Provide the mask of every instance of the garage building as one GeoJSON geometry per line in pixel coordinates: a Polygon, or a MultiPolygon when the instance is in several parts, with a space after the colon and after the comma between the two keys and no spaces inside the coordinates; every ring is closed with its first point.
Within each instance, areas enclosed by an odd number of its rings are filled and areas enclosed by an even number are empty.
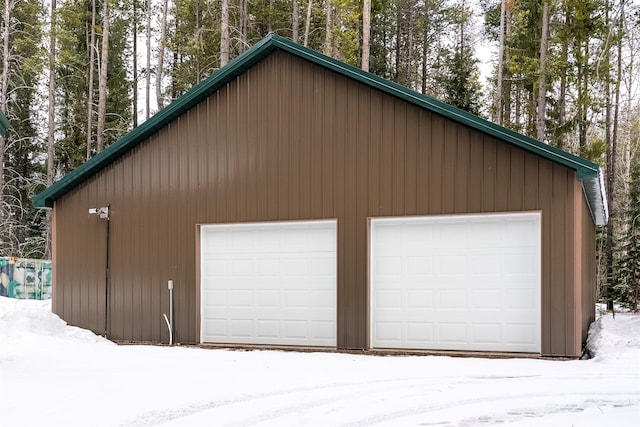
{"type": "Polygon", "coordinates": [[[512,353],[564,357],[579,357],[594,312],[596,283],[595,230],[608,220],[600,166],[270,34],[262,41],[36,197],[35,206],[53,209],[53,310],[66,321],[122,341],[167,342],[170,336],[161,314],[169,312],[168,279],[174,282],[174,339],[180,343],[512,353]]]}

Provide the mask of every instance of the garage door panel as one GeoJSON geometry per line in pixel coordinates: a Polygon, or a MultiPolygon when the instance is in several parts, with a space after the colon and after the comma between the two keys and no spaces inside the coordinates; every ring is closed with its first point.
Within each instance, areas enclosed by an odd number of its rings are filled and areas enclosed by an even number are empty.
{"type": "Polygon", "coordinates": [[[248,344],[336,346],[336,254],[337,238],[335,221],[310,221],[302,222],[213,225],[201,227],[202,281],[201,287],[202,307],[201,340],[205,342],[248,344]]]}
{"type": "Polygon", "coordinates": [[[475,322],[471,327],[471,338],[473,343],[480,344],[500,344],[502,341],[502,325],[499,323],[487,323],[475,322]]]}
{"type": "Polygon", "coordinates": [[[467,343],[467,324],[463,322],[449,321],[450,322],[443,321],[439,321],[436,329],[438,342],[445,344],[463,344],[467,343]]]}
{"type": "Polygon", "coordinates": [[[407,341],[419,344],[422,343],[433,343],[435,334],[435,323],[431,322],[415,322],[407,321],[406,336],[407,341]]]}
{"type": "Polygon", "coordinates": [[[452,217],[413,217],[373,219],[371,229],[371,285],[372,347],[380,347],[459,350],[540,352],[540,213],[516,213],[515,214],[463,215],[452,217]]]}
{"type": "Polygon", "coordinates": [[[256,335],[260,338],[271,339],[275,339],[279,338],[280,334],[280,321],[271,319],[259,319],[255,322],[257,323],[257,328],[256,335]]]}
{"type": "Polygon", "coordinates": [[[407,304],[407,308],[411,309],[430,310],[434,308],[435,300],[434,291],[417,288],[418,289],[408,289],[406,292],[407,304]]]}
{"type": "Polygon", "coordinates": [[[335,323],[333,319],[328,319],[325,321],[317,321],[312,324],[312,328],[310,332],[310,335],[313,340],[321,341],[322,340],[336,340],[336,334],[335,323]]]}
{"type": "Polygon", "coordinates": [[[479,310],[499,310],[502,305],[502,290],[493,288],[475,288],[471,290],[471,295],[469,307],[470,309],[479,310]]]}

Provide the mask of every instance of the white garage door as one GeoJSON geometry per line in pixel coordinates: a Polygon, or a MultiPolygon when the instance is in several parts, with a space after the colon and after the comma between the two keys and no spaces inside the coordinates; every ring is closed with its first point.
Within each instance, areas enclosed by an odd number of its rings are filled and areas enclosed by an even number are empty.
{"type": "Polygon", "coordinates": [[[540,353],[540,213],[528,213],[371,219],[370,279],[371,293],[371,347],[445,350],[523,352],[540,353]]]}
{"type": "Polygon", "coordinates": [[[201,342],[216,343],[318,346],[336,346],[336,249],[337,243],[336,220],[325,221],[253,223],[244,224],[210,225],[201,226],[201,342]]]}

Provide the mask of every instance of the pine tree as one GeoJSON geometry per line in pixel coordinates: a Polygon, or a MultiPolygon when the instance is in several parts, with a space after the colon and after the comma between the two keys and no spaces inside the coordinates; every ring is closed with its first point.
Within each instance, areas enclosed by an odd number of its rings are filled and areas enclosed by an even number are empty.
{"type": "Polygon", "coordinates": [[[478,115],[480,112],[479,104],[481,89],[479,82],[479,71],[477,65],[477,60],[474,56],[472,51],[466,30],[469,24],[472,15],[463,0],[460,5],[454,9],[454,21],[458,29],[458,40],[453,52],[449,51],[445,59],[446,73],[441,79],[445,93],[445,101],[452,105],[474,114],[478,115]]]}
{"type": "Polygon", "coordinates": [[[629,195],[630,202],[629,206],[629,210],[626,215],[627,231],[621,250],[623,255],[617,267],[617,283],[613,291],[618,295],[620,300],[634,310],[640,309],[639,302],[640,304],[640,154],[636,154],[632,171],[629,195]]]}
{"type": "Polygon", "coordinates": [[[43,216],[32,207],[30,199],[41,186],[44,169],[42,164],[33,160],[38,158],[44,149],[37,125],[40,118],[37,93],[40,76],[44,65],[44,52],[34,40],[41,40],[43,36],[42,25],[44,12],[39,0],[25,0],[18,2],[8,1],[4,2],[4,13],[2,19],[2,43],[4,47],[2,67],[1,108],[12,124],[3,140],[2,158],[0,188],[1,201],[0,218],[2,232],[0,247],[0,256],[40,257],[44,248],[44,235],[40,232],[44,222],[43,216]]]}
{"type": "MultiPolygon", "coordinates": [[[[57,84],[60,122],[59,131],[61,136],[57,142],[59,167],[61,173],[66,173],[86,161],[87,133],[95,134],[94,124],[98,121],[92,120],[89,127],[87,116],[87,105],[89,94],[97,90],[95,78],[93,87],[89,86],[90,76],[89,67],[90,49],[101,51],[101,41],[96,36],[95,45],[90,46],[92,19],[92,3],[81,0],[68,0],[59,6],[57,31],[59,47],[57,71],[57,84]]],[[[129,16],[119,3],[113,1],[111,8],[109,30],[106,91],[104,110],[104,147],[108,146],[131,128],[132,110],[131,94],[132,82],[129,72],[130,56],[127,41],[130,29],[129,16]]],[[[101,27],[102,3],[96,2],[97,27],[101,27]]],[[[96,148],[92,148],[90,155],[94,154],[96,148]]]]}

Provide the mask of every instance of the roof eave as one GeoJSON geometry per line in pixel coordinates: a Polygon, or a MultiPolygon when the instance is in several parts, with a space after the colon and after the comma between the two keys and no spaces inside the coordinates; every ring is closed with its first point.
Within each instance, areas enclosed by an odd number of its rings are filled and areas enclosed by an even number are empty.
{"type": "Polygon", "coordinates": [[[599,226],[603,226],[607,224],[609,219],[608,205],[603,175],[600,168],[596,177],[590,177],[582,180],[582,187],[595,225],[599,226]]]}

